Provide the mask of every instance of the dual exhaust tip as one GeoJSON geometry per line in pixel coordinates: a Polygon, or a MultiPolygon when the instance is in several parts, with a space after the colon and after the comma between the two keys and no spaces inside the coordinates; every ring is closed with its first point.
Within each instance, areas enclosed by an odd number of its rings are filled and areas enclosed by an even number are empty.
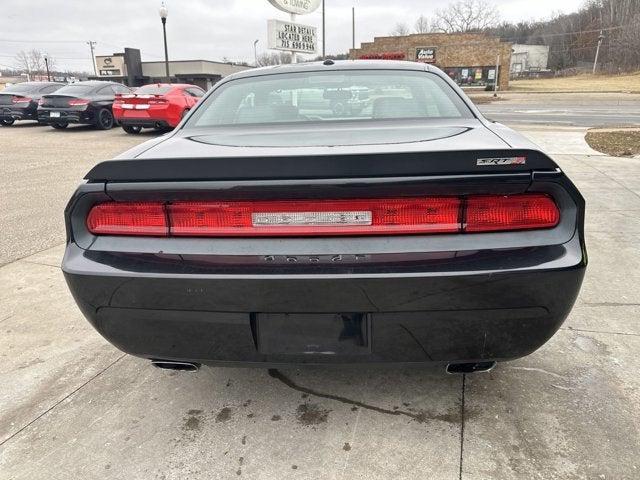
{"type": "MultiPolygon", "coordinates": [[[[445,371],[450,374],[467,374],[483,372],[487,372],[491,370],[495,367],[496,363],[495,361],[490,361],[486,362],[462,363],[456,363],[448,364],[445,371]]],[[[157,368],[168,370],[181,371],[195,372],[199,370],[201,365],[198,363],[163,360],[152,360],[152,365],[157,368]]]]}

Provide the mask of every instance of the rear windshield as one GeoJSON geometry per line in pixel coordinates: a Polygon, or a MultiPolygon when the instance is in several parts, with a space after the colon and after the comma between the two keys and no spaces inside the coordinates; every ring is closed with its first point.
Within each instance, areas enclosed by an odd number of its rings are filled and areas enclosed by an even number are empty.
{"type": "Polygon", "coordinates": [[[55,92],[56,94],[71,95],[80,95],[87,94],[93,91],[96,87],[96,85],[76,84],[72,84],[64,87],[60,89],[55,92]]]}
{"type": "Polygon", "coordinates": [[[248,124],[273,124],[287,122],[331,122],[343,120],[355,120],[398,119],[473,118],[472,113],[452,88],[437,75],[425,72],[414,72],[387,70],[369,70],[365,71],[341,71],[276,74],[234,80],[221,86],[198,108],[184,128],[248,124]]]}
{"type": "Polygon", "coordinates": [[[136,89],[134,93],[138,94],[157,95],[163,95],[169,92],[173,87],[171,86],[146,85],[145,85],[136,89]]]}
{"type": "Polygon", "coordinates": [[[6,87],[6,88],[0,91],[2,93],[29,93],[37,91],[39,88],[43,87],[43,84],[15,84],[6,87]]]}

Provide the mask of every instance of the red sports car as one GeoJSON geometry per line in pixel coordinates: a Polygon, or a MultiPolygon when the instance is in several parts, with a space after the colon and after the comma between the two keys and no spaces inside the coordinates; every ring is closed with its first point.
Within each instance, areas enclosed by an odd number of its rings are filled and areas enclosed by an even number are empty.
{"type": "Polygon", "coordinates": [[[143,85],[130,94],[117,95],[113,105],[113,112],[115,120],[121,124],[123,129],[128,133],[136,134],[140,132],[142,128],[154,128],[160,130],[169,130],[175,127],[181,120],[188,110],[192,108],[205,93],[200,87],[188,84],[158,84],[143,85]]]}

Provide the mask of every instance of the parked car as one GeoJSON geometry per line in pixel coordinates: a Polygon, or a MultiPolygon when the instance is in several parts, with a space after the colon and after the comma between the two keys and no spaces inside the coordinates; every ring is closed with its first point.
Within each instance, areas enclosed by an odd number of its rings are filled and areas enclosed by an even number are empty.
{"type": "Polygon", "coordinates": [[[117,95],[113,107],[113,111],[115,118],[127,133],[137,134],[144,128],[155,128],[161,130],[169,130],[175,127],[185,115],[198,101],[206,93],[198,86],[187,84],[165,84],[159,83],[140,87],[132,93],[117,95]]]}
{"type": "Polygon", "coordinates": [[[111,129],[115,123],[112,111],[112,107],[116,94],[130,93],[131,89],[119,83],[103,81],[84,81],[67,85],[52,94],[45,95],[41,98],[38,108],[38,121],[48,124],[57,129],[64,129],[71,123],[92,125],[99,129],[111,129]]]}
{"type": "Polygon", "coordinates": [[[496,362],[526,356],[544,344],[560,327],[576,300],[587,264],[584,228],[585,199],[554,161],[523,136],[502,125],[486,120],[461,89],[438,68],[420,63],[386,61],[333,62],[329,61],[238,72],[219,82],[172,133],[140,145],[89,170],[65,211],[68,238],[62,266],[66,280],[82,312],[102,335],[121,350],[148,359],[161,368],[195,370],[202,364],[285,364],[442,363],[451,373],[490,370],[496,362]],[[299,90],[346,90],[356,86],[378,92],[362,110],[347,117],[330,108],[306,110],[297,103],[299,90]]]}
{"type": "Polygon", "coordinates": [[[64,84],[55,82],[24,82],[8,86],[0,92],[0,125],[5,126],[12,126],[16,120],[38,120],[37,115],[38,102],[43,95],[52,93],[64,86],[64,84]]]}

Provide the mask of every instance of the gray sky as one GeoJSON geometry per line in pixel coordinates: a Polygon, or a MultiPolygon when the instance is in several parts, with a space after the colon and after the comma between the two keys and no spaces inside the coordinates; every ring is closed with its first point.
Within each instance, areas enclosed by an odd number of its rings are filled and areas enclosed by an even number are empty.
{"type": "MultiPolygon", "coordinates": [[[[140,48],[144,60],[161,60],[163,56],[161,25],[158,13],[161,0],[3,0],[0,10],[0,66],[11,66],[15,64],[14,57],[18,50],[35,48],[45,51],[57,59],[57,65],[65,69],[90,70],[88,39],[97,41],[97,54],[110,54],[120,51],[126,46],[140,48]]],[[[266,48],[266,19],[271,18],[287,19],[288,15],[275,9],[265,0],[166,0],[169,9],[168,26],[169,55],[171,59],[202,59],[219,60],[225,57],[234,60],[253,61],[253,40],[259,39],[258,52],[266,48]]],[[[347,51],[351,43],[351,7],[356,6],[356,45],[377,36],[387,35],[397,22],[406,22],[410,27],[421,13],[429,17],[437,9],[447,5],[450,0],[326,0],[327,16],[327,53],[339,53],[347,51]]],[[[549,18],[554,12],[571,13],[582,4],[584,0],[494,0],[500,11],[503,19],[512,21],[549,18]]],[[[321,27],[321,14],[319,10],[311,14],[298,17],[298,22],[321,27]]]]}

